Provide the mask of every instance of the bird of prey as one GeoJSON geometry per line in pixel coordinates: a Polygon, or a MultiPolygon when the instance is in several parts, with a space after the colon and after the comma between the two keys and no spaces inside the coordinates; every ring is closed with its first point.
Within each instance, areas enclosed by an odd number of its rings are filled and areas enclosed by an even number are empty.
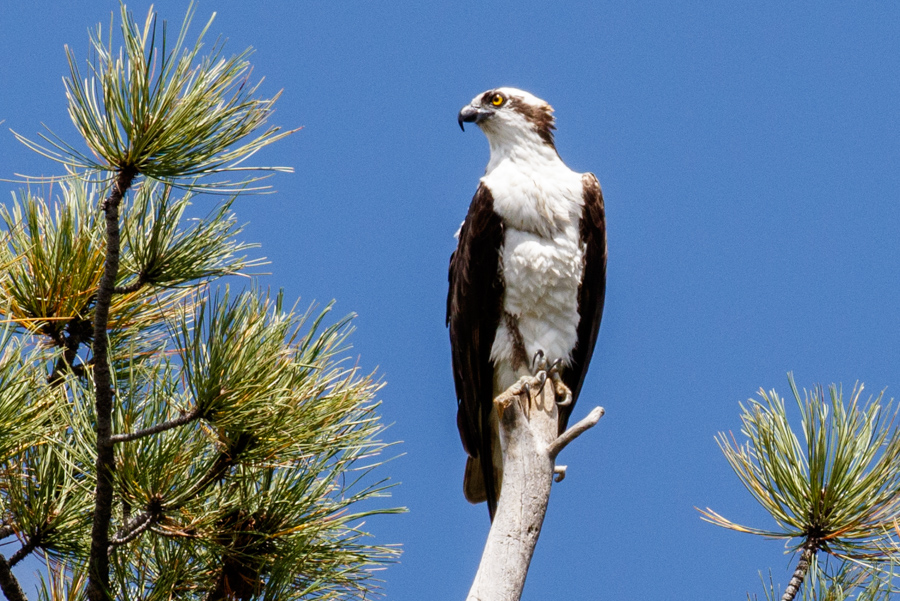
{"type": "Polygon", "coordinates": [[[491,520],[496,510],[502,479],[502,458],[494,398],[533,370],[535,356],[556,367],[563,383],[571,390],[573,403],[559,407],[559,432],[564,431],[594,349],[604,304],[607,255],[605,213],[600,184],[593,173],[575,173],[564,164],[555,148],[553,108],[543,100],[518,89],[502,87],[479,94],[458,113],[458,124],[476,123],[487,136],[491,150],[489,162],[458,234],[458,245],[450,260],[447,314],[458,408],[457,423],[464,448],[468,455],[464,479],[464,494],[471,503],[487,502],[491,520]]]}

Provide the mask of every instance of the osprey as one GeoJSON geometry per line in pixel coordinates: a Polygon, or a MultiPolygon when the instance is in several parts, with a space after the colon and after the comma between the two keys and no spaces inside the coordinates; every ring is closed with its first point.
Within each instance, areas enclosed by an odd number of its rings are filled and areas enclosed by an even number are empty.
{"type": "MultiPolygon", "coordinates": [[[[459,112],[458,124],[475,123],[486,133],[490,146],[490,159],[459,232],[457,248],[450,260],[447,317],[458,406],[457,423],[467,458],[463,493],[472,504],[486,501],[493,520],[502,481],[502,456],[493,399],[533,369],[533,358],[540,357],[555,365],[576,401],[595,346],[605,297],[607,250],[604,204],[598,180],[592,173],[575,173],[564,164],[555,149],[553,107],[525,91],[504,87],[481,93],[459,112]]],[[[565,430],[574,403],[559,406],[559,432],[565,430]]]]}

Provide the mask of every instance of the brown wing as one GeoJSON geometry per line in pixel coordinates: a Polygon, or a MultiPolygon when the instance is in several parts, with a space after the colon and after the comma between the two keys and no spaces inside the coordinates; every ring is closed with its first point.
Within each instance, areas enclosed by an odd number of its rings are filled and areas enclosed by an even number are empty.
{"type": "Polygon", "coordinates": [[[490,355],[502,310],[503,283],[499,268],[500,249],[503,239],[503,222],[493,209],[493,199],[489,190],[482,183],[476,192],[460,232],[458,246],[450,259],[447,317],[451,344],[453,372],[458,402],[457,424],[464,448],[471,458],[479,460],[490,513],[493,517],[497,495],[493,472],[490,429],[487,425],[493,402],[493,366],[490,355]]]}
{"type": "MultiPolygon", "coordinates": [[[[578,310],[580,317],[577,333],[577,342],[572,354],[571,366],[563,374],[563,380],[572,392],[574,400],[578,398],[595,345],[601,320],[605,297],[606,284],[607,246],[605,211],[601,188],[595,175],[587,173],[582,176],[584,208],[580,224],[581,239],[584,246],[584,273],[579,292],[579,301],[578,310]]],[[[569,407],[562,408],[560,419],[560,433],[566,429],[569,416],[574,405],[574,401],[569,407]]]]}

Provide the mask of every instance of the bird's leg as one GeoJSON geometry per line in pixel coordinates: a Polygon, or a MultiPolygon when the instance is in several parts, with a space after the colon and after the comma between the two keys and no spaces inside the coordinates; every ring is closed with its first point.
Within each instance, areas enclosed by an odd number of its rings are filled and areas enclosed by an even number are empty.
{"type": "Polygon", "coordinates": [[[562,359],[557,359],[551,366],[549,370],[549,376],[553,382],[556,398],[563,400],[557,401],[557,406],[564,407],[571,405],[573,401],[573,396],[571,390],[562,380],[560,373],[560,369],[562,366],[562,359]]]}
{"type": "Polygon", "coordinates": [[[542,349],[538,349],[533,356],[532,365],[532,372],[535,378],[539,381],[540,385],[537,394],[540,395],[543,391],[544,386],[547,380],[549,370],[552,368],[542,349]]]}
{"type": "Polygon", "coordinates": [[[563,364],[563,359],[556,359],[551,363],[541,349],[534,353],[531,364],[531,374],[522,376],[512,386],[496,397],[494,402],[501,413],[512,402],[516,400],[520,403],[526,416],[529,415],[534,398],[540,398],[548,381],[553,383],[554,399],[564,399],[556,402],[557,406],[567,406],[572,404],[572,394],[568,387],[563,383],[559,374],[563,364]]]}
{"type": "Polygon", "coordinates": [[[493,400],[499,411],[503,411],[508,405],[516,399],[519,403],[527,417],[530,413],[533,397],[540,397],[548,378],[549,363],[543,351],[538,349],[532,357],[530,374],[527,370],[519,370],[526,372],[511,386],[493,400]]]}
{"type": "Polygon", "coordinates": [[[520,379],[493,400],[495,404],[502,416],[502,411],[508,407],[513,401],[518,401],[527,415],[531,401],[531,390],[535,383],[536,377],[531,375],[526,375],[519,378],[520,379]],[[524,396],[527,402],[522,402],[524,396]]]}
{"type": "Polygon", "coordinates": [[[504,395],[512,397],[513,396],[520,396],[529,392],[528,389],[533,380],[533,376],[522,376],[515,384],[505,391],[504,395]]]}

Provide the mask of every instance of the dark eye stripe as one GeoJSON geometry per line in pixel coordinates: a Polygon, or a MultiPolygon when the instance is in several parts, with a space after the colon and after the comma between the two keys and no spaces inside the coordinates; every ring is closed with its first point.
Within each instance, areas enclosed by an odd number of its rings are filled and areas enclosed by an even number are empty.
{"type": "Polygon", "coordinates": [[[489,104],[493,106],[498,107],[502,106],[508,101],[505,95],[499,92],[490,91],[485,93],[482,97],[481,102],[483,106],[489,104]],[[495,99],[499,98],[501,102],[495,103],[495,99]]]}
{"type": "Polygon", "coordinates": [[[513,96],[507,103],[509,110],[520,113],[527,120],[533,124],[537,133],[547,145],[555,148],[553,137],[553,131],[555,128],[552,108],[548,105],[536,106],[528,104],[513,96]]]}

